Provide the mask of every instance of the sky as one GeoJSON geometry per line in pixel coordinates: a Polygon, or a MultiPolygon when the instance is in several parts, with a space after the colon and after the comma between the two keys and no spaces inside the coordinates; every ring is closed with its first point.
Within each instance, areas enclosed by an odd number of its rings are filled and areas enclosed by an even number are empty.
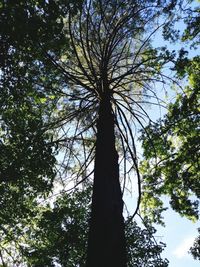
{"type": "Polygon", "coordinates": [[[163,242],[167,244],[165,250],[162,255],[167,258],[170,262],[168,267],[199,267],[200,265],[199,261],[193,259],[192,255],[188,253],[189,248],[191,247],[193,243],[195,238],[198,234],[197,228],[200,227],[200,222],[194,223],[185,218],[183,218],[172,210],[173,209],[168,209],[164,214],[164,220],[166,224],[166,227],[158,226],[156,227],[157,231],[156,235],[158,240],[163,242]]]}

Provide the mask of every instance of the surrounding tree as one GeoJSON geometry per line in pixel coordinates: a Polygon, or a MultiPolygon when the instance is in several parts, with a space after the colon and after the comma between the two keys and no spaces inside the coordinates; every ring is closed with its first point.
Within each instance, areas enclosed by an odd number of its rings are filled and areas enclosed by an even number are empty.
{"type": "MultiPolygon", "coordinates": [[[[57,99],[55,92],[62,79],[58,82],[54,79],[60,74],[47,61],[39,48],[39,43],[45,44],[46,49],[51,49],[55,53],[59,53],[61,44],[64,40],[64,35],[58,36],[59,29],[62,29],[62,23],[56,22],[61,14],[61,5],[59,10],[52,6],[53,2],[41,1],[0,1],[0,22],[1,26],[0,33],[0,88],[1,92],[0,103],[0,113],[1,117],[0,128],[0,145],[1,149],[0,162],[0,188],[1,198],[0,202],[1,206],[0,216],[1,249],[4,249],[5,244],[14,242],[17,249],[19,248],[18,239],[22,225],[26,225],[26,220],[31,220],[36,214],[34,207],[38,203],[37,198],[43,197],[49,193],[52,188],[55,175],[56,147],[51,144],[52,137],[52,133],[47,126],[52,113],[56,107],[57,99]]],[[[15,254],[12,245],[10,255],[15,254]]],[[[12,264],[17,264],[14,260],[12,264]]]]}
{"type": "MultiPolygon", "coordinates": [[[[142,137],[144,150],[145,159],[140,168],[144,175],[144,187],[143,210],[151,217],[154,222],[162,222],[161,212],[166,209],[161,198],[162,195],[167,195],[170,199],[171,207],[181,215],[186,217],[194,221],[199,218],[199,200],[200,196],[199,171],[199,154],[200,150],[199,143],[199,126],[200,122],[199,87],[199,74],[200,67],[199,54],[192,58],[188,58],[188,52],[182,48],[179,52],[174,69],[176,72],[176,81],[184,80],[183,89],[180,84],[175,88],[180,90],[176,96],[176,100],[168,106],[168,111],[164,118],[148,126],[143,133],[142,137]]],[[[165,30],[165,38],[174,42],[179,36],[183,42],[190,44],[190,47],[197,48],[199,45],[199,6],[185,5],[179,5],[184,15],[183,19],[187,26],[181,35],[173,28],[173,24],[168,24],[165,30]]],[[[199,237],[197,237],[191,252],[195,259],[199,259],[199,237]]],[[[180,15],[176,20],[182,19],[180,15]]]]}
{"type": "Polygon", "coordinates": [[[168,112],[163,120],[148,126],[143,133],[143,141],[144,155],[146,159],[142,164],[141,170],[144,174],[144,210],[155,208],[154,218],[157,219],[161,214],[159,209],[163,210],[163,203],[160,198],[161,195],[167,195],[171,198],[170,203],[173,209],[182,215],[194,220],[198,219],[199,211],[199,200],[200,195],[199,186],[199,142],[199,125],[200,121],[199,110],[199,56],[189,61],[185,69],[189,76],[190,84],[184,89],[183,93],[178,94],[175,102],[169,106],[168,112]],[[146,133],[148,133],[149,139],[145,138],[146,133]]]}
{"type": "Polygon", "coordinates": [[[196,238],[192,248],[190,248],[190,252],[194,258],[195,259],[200,260],[200,230],[198,227],[199,236],[196,238]]]}

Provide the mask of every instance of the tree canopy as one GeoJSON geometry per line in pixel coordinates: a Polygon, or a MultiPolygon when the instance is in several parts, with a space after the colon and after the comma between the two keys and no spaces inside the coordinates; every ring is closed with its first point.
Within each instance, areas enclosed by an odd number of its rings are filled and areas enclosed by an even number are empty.
{"type": "MultiPolygon", "coordinates": [[[[168,195],[171,198],[170,203],[173,209],[177,211],[182,215],[189,217],[191,219],[198,219],[199,211],[199,198],[200,194],[199,175],[199,125],[200,121],[199,112],[199,56],[187,61],[185,66],[185,72],[188,76],[190,84],[184,88],[183,93],[177,94],[175,103],[169,105],[168,111],[163,120],[148,126],[143,134],[149,133],[150,138],[141,137],[143,138],[144,155],[146,159],[142,164],[141,168],[144,175],[144,197],[145,209],[152,208],[151,203],[157,207],[156,215],[163,204],[159,197],[164,194],[168,195]],[[195,199],[190,197],[192,196],[197,198],[195,199]]],[[[181,69],[182,74],[184,70],[181,69]]]]}

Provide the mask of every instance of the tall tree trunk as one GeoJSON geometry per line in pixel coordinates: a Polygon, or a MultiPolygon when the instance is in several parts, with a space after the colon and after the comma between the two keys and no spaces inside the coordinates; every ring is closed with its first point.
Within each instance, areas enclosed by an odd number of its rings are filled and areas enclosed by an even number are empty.
{"type": "Polygon", "coordinates": [[[100,103],[99,116],[97,127],[96,154],[95,160],[94,183],[93,188],[92,209],[88,244],[87,267],[126,267],[126,250],[124,228],[124,222],[122,213],[123,211],[123,206],[122,195],[119,180],[119,175],[118,154],[115,147],[114,120],[109,96],[103,98],[100,103]]]}

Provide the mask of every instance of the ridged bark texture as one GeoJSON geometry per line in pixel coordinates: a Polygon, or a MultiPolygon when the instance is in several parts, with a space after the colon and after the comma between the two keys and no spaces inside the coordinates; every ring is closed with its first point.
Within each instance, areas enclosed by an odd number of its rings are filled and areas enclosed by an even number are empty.
{"type": "Polygon", "coordinates": [[[123,207],[122,195],[119,180],[119,175],[118,154],[115,147],[114,118],[111,107],[110,98],[105,98],[100,102],[99,117],[97,125],[96,155],[95,162],[94,183],[93,187],[92,208],[88,245],[87,262],[86,267],[126,267],[126,250],[124,229],[123,207]]]}

